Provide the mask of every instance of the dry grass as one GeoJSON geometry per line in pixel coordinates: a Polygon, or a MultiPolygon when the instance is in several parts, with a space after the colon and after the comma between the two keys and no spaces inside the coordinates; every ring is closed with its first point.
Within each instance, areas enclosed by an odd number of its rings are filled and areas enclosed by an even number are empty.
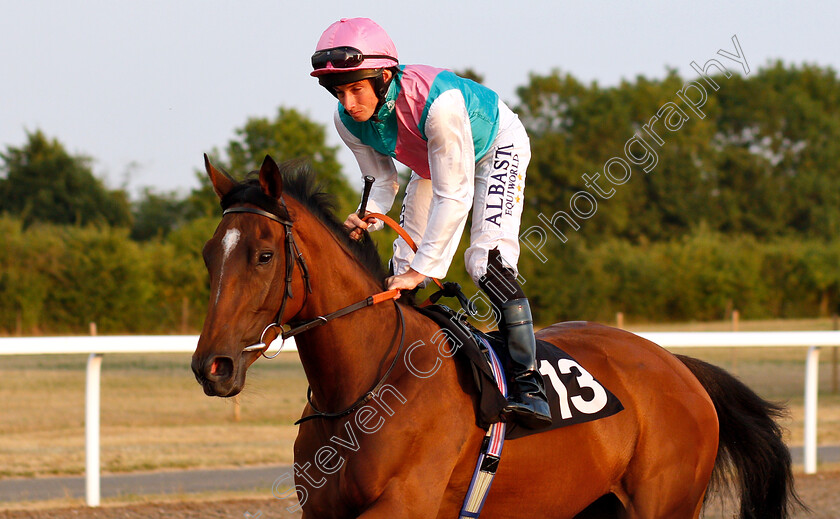
{"type": "MultiPolygon", "coordinates": [[[[241,421],[233,422],[233,401],[205,396],[191,374],[189,354],[127,355],[106,355],[103,363],[101,427],[101,461],[104,472],[123,472],[177,468],[207,468],[292,462],[292,444],[298,428],[292,424],[299,416],[305,401],[306,380],[295,353],[285,353],[272,361],[261,359],[249,371],[247,388],[241,399],[241,421]]],[[[84,467],[84,384],[86,356],[0,357],[0,477],[82,474],[84,467]]],[[[802,432],[805,349],[799,348],[750,349],[681,349],[677,352],[701,358],[730,370],[766,399],[789,402],[791,417],[782,424],[789,429],[788,442],[793,445],[802,445],[802,432]]],[[[819,444],[840,444],[840,396],[831,393],[831,353],[822,355],[819,412],[819,444]]],[[[741,329],[793,329],[804,322],[772,322],[761,328],[742,321],[741,329]]]]}
{"type": "MultiPolygon", "coordinates": [[[[170,468],[235,466],[291,462],[292,446],[297,429],[293,424],[304,407],[306,382],[295,353],[289,353],[270,361],[257,362],[249,371],[246,391],[241,398],[241,421],[233,422],[233,400],[206,397],[189,370],[190,355],[178,354],[144,355],[107,355],[103,361],[101,404],[101,463],[105,473],[170,468]]],[[[3,357],[0,366],[0,402],[4,403],[0,425],[0,477],[81,474],[84,468],[84,394],[85,358],[80,356],[3,357]]]]}
{"type": "MultiPolygon", "coordinates": [[[[739,320],[737,327],[739,331],[792,331],[815,330],[838,330],[838,322],[837,318],[812,318],[810,319],[787,319],[765,320],[739,320]]],[[[625,317],[625,328],[633,332],[646,331],[732,331],[734,326],[732,320],[707,322],[701,322],[697,321],[684,323],[637,323],[625,317]]]]}

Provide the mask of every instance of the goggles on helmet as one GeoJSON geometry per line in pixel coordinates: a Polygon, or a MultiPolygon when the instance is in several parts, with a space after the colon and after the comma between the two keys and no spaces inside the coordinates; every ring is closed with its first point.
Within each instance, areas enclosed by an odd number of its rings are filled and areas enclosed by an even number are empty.
{"type": "Polygon", "coordinates": [[[328,64],[332,64],[332,68],[343,69],[358,67],[366,59],[391,59],[398,63],[397,59],[387,55],[365,55],[360,50],[353,47],[345,46],[316,51],[311,57],[312,69],[317,70],[326,68],[328,64]]]}

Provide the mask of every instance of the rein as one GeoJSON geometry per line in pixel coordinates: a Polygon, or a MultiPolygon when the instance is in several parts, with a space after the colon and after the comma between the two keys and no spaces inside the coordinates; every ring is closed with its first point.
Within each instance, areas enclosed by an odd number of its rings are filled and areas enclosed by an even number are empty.
{"type": "Polygon", "coordinates": [[[375,397],[383,386],[395,367],[404,347],[405,337],[405,322],[403,313],[398,303],[394,301],[395,307],[399,316],[401,333],[399,346],[395,355],[388,369],[379,381],[364,395],[358,399],[350,406],[343,411],[331,413],[318,410],[313,403],[311,397],[311,385],[307,389],[307,401],[314,412],[297,420],[294,424],[297,425],[312,419],[319,418],[330,419],[343,417],[352,413],[375,397]]]}
{"type": "MultiPolygon", "coordinates": [[[[365,218],[373,217],[380,220],[396,232],[411,248],[415,253],[418,248],[416,244],[407,232],[395,221],[387,215],[379,213],[368,213],[365,218]]],[[[440,289],[444,289],[444,285],[437,278],[431,278],[440,289]]]]}
{"type": "MultiPolygon", "coordinates": [[[[435,278],[431,278],[434,283],[438,286],[440,290],[430,295],[427,301],[418,306],[425,307],[431,304],[435,304],[441,297],[453,297],[457,299],[468,316],[475,316],[477,313],[475,306],[463,293],[459,284],[452,282],[442,282],[435,278]]],[[[379,213],[368,213],[366,217],[373,217],[380,220],[391,228],[416,252],[418,248],[416,244],[407,232],[395,221],[386,215],[379,213]]]]}

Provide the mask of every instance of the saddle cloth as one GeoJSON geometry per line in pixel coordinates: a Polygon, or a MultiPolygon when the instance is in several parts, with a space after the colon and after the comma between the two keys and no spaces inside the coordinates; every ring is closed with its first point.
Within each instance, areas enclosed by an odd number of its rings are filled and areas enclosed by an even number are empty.
{"type": "MultiPolygon", "coordinates": [[[[536,356],[538,369],[542,375],[552,416],[552,425],[534,431],[514,424],[507,425],[506,439],[511,440],[562,427],[592,421],[614,415],[624,409],[618,398],[600,383],[582,366],[563,350],[547,342],[538,340],[536,356]]],[[[476,411],[476,424],[484,429],[501,420],[501,412],[506,403],[495,382],[482,348],[492,347],[504,364],[506,357],[504,342],[498,331],[486,334],[474,328],[451,309],[443,305],[430,305],[419,310],[442,328],[451,342],[458,347],[454,357],[470,365],[479,395],[476,411]]]]}

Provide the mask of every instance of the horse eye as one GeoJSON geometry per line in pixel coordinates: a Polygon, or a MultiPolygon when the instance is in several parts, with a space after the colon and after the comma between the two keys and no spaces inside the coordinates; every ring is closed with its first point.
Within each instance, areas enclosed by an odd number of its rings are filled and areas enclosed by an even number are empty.
{"type": "Polygon", "coordinates": [[[273,253],[271,252],[263,252],[259,254],[258,261],[259,264],[266,264],[270,262],[273,257],[273,253]]]}

